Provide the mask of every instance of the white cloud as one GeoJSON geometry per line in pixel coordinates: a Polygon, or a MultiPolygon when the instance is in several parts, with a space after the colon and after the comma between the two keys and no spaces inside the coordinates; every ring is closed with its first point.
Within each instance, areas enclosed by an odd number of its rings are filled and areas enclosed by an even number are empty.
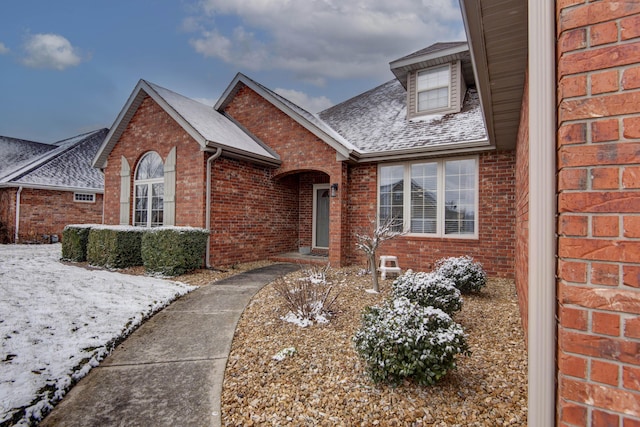
{"type": "Polygon", "coordinates": [[[460,40],[463,35],[460,12],[457,0],[374,0],[357,2],[337,0],[300,1],[282,0],[201,0],[202,12],[201,16],[187,18],[185,28],[191,28],[196,35],[191,42],[196,51],[206,56],[217,58],[234,65],[258,69],[284,70],[294,72],[299,79],[322,84],[326,78],[378,77],[383,73],[388,77],[388,62],[438,41],[460,40]],[[215,24],[221,15],[238,17],[240,24],[231,30],[215,24]]]}
{"type": "Polygon", "coordinates": [[[4,43],[0,42],[0,54],[5,54],[9,53],[10,49],[5,46],[4,43]]]}
{"type": "Polygon", "coordinates": [[[330,99],[324,96],[316,97],[311,97],[303,92],[291,89],[276,88],[274,91],[280,95],[311,113],[316,113],[324,110],[332,106],[333,104],[330,99]]]}
{"type": "Polygon", "coordinates": [[[29,67],[38,68],[50,68],[59,70],[78,65],[82,60],[77,51],[65,37],[55,34],[34,34],[28,38],[24,46],[27,55],[23,58],[22,62],[29,67]]]}

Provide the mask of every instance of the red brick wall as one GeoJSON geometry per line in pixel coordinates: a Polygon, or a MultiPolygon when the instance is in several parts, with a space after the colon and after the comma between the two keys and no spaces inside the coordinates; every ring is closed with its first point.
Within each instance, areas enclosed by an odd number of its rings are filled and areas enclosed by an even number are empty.
{"type": "MultiPolygon", "coordinates": [[[[109,224],[119,224],[120,198],[120,180],[121,156],[127,157],[131,170],[131,196],[134,197],[133,180],[137,163],[144,154],[151,150],[155,151],[165,160],[172,148],[176,146],[176,212],[175,225],[182,226],[205,227],[206,158],[210,155],[201,151],[198,143],[159,106],[148,96],[140,106],[110,154],[105,172],[105,214],[104,223],[109,224]]],[[[130,224],[133,217],[134,200],[130,201],[130,224]]]]}
{"type": "Polygon", "coordinates": [[[529,266],[528,257],[529,225],[529,136],[528,109],[528,80],[525,85],[522,103],[520,121],[517,140],[515,177],[516,189],[516,240],[515,263],[515,279],[522,323],[525,336],[525,342],[528,342],[528,270],[529,266]]]}
{"type": "MultiPolygon", "coordinates": [[[[378,254],[386,252],[397,256],[401,268],[425,271],[430,271],[437,260],[444,257],[470,255],[482,263],[489,276],[514,278],[515,222],[515,187],[514,182],[515,152],[487,152],[479,155],[479,201],[479,239],[455,239],[403,236],[384,243],[378,254]]],[[[349,179],[349,261],[365,264],[363,255],[355,250],[355,240],[353,234],[369,228],[369,220],[375,217],[377,205],[377,165],[363,165],[350,168],[349,179]]]]}
{"type": "MultiPolygon", "coordinates": [[[[228,106],[225,111],[258,138],[279,154],[282,164],[273,172],[276,178],[296,173],[305,173],[311,171],[323,172],[329,176],[329,182],[338,184],[341,189],[347,188],[347,166],[336,160],[336,151],[251,89],[242,85],[228,106]]],[[[330,249],[329,260],[333,266],[339,266],[345,263],[347,247],[346,232],[346,208],[348,195],[346,191],[338,191],[337,197],[331,198],[330,207],[330,249]]]]}
{"type": "Polygon", "coordinates": [[[0,243],[6,243],[13,242],[15,233],[15,205],[17,188],[2,188],[0,191],[0,243]]]}
{"type": "Polygon", "coordinates": [[[273,168],[261,167],[248,162],[229,159],[222,157],[214,162],[212,170],[211,238],[210,251],[210,259],[213,265],[221,265],[265,259],[274,255],[298,250],[298,194],[299,188],[297,176],[287,176],[280,179],[273,179],[273,168]]]}
{"type": "MultiPolygon", "coordinates": [[[[74,192],[58,191],[23,188],[20,198],[19,242],[39,242],[44,241],[42,235],[57,235],[61,238],[64,227],[69,224],[88,223],[102,223],[102,202],[103,198],[101,194],[95,194],[95,203],[86,203],[74,202],[74,192]]],[[[14,199],[13,206],[15,214],[15,188],[12,194],[14,199]]],[[[16,228],[12,228],[14,233],[16,228]]]]}
{"type": "Polygon", "coordinates": [[[558,338],[558,424],[565,426],[640,426],[640,198],[640,28],[640,1],[619,2],[557,1],[558,29],[558,209],[559,257],[558,280],[559,317],[558,338]]]}

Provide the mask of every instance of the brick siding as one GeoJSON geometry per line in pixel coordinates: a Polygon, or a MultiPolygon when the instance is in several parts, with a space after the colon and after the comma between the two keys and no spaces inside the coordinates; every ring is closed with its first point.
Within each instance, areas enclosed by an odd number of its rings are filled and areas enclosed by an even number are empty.
{"type": "Polygon", "coordinates": [[[127,158],[131,171],[130,187],[131,185],[130,224],[133,217],[133,183],[137,163],[144,154],[152,150],[158,153],[165,161],[171,149],[176,146],[176,212],[175,225],[182,226],[205,227],[206,160],[209,154],[201,151],[198,143],[158,105],[148,96],[141,104],[110,154],[105,171],[105,216],[104,220],[106,224],[119,224],[120,200],[120,178],[121,156],[127,158]]]}
{"type": "Polygon", "coordinates": [[[517,139],[515,176],[516,192],[516,240],[515,263],[515,279],[522,324],[526,343],[528,342],[528,271],[529,267],[528,254],[529,228],[529,136],[528,109],[528,80],[524,89],[518,135],[517,139]]]}
{"type": "Polygon", "coordinates": [[[640,65],[640,2],[625,2],[572,0],[556,3],[558,18],[558,236],[558,299],[558,424],[564,426],[640,426],[640,231],[640,205],[638,195],[640,184],[640,65]]]}
{"type": "MultiPolygon", "coordinates": [[[[102,194],[95,194],[95,203],[74,202],[74,192],[23,188],[20,197],[20,212],[18,241],[23,243],[28,242],[50,242],[50,238],[44,236],[57,235],[61,241],[63,228],[68,224],[85,223],[102,223],[102,194]]],[[[6,236],[0,236],[0,239],[6,238],[13,243],[15,232],[15,216],[17,188],[0,189],[0,220],[6,228],[6,236]]]]}
{"type": "MultiPolygon", "coordinates": [[[[478,239],[441,238],[402,236],[384,243],[378,254],[386,253],[396,255],[402,268],[423,271],[430,271],[437,260],[444,257],[470,255],[482,263],[488,276],[514,278],[515,227],[515,152],[511,151],[486,152],[479,155],[479,226],[478,239]]],[[[355,250],[355,242],[354,233],[368,230],[370,221],[376,215],[377,203],[377,165],[361,165],[349,169],[349,263],[365,263],[363,255],[355,250]]]]}

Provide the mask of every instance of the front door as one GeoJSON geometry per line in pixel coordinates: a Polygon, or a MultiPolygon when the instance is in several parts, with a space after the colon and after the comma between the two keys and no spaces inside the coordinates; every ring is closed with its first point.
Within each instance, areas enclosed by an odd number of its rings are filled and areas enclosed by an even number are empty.
{"type": "Polygon", "coordinates": [[[329,184],[315,184],[313,187],[314,194],[313,195],[313,248],[329,248],[329,213],[330,197],[329,184]]]}

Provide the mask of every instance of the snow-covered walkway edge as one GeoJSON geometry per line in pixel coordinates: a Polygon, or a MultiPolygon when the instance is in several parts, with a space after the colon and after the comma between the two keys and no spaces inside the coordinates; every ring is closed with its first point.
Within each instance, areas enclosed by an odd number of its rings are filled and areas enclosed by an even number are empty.
{"type": "Polygon", "coordinates": [[[64,395],[75,382],[84,376],[110,352],[115,344],[135,330],[142,322],[177,298],[196,288],[185,284],[150,277],[134,276],[100,270],[91,270],[59,263],[62,247],[58,245],[0,245],[0,424],[17,425],[29,425],[42,418],[64,395]]]}

